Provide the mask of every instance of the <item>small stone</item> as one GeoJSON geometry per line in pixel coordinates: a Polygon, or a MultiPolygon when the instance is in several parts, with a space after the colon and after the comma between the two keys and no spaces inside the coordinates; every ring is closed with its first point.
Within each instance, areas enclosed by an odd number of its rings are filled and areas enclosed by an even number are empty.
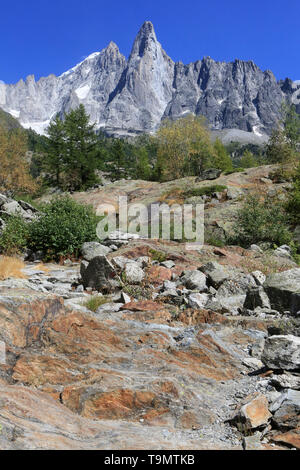
{"type": "Polygon", "coordinates": [[[126,278],[126,282],[130,283],[131,284],[137,284],[141,283],[145,276],[144,272],[136,262],[131,262],[126,264],[124,273],[126,278]]]}
{"type": "Polygon", "coordinates": [[[189,295],[188,300],[188,304],[191,308],[198,309],[203,309],[205,306],[208,300],[208,296],[209,295],[197,293],[189,295]]]}
{"type": "Polygon", "coordinates": [[[251,369],[258,370],[263,368],[264,366],[264,364],[259,359],[252,357],[248,358],[245,358],[242,362],[242,364],[246,366],[251,369]]]}
{"type": "Polygon", "coordinates": [[[189,289],[194,290],[198,290],[199,292],[203,292],[207,290],[206,280],[206,276],[201,272],[197,271],[185,271],[183,277],[181,278],[181,282],[189,289]]]}
{"type": "Polygon", "coordinates": [[[243,446],[244,450],[259,450],[263,449],[263,447],[260,438],[261,440],[261,436],[259,433],[251,436],[244,436],[243,439],[243,446]]]}
{"type": "Polygon", "coordinates": [[[175,263],[171,260],[166,260],[166,261],[159,263],[163,266],[169,269],[173,268],[174,266],[175,268],[175,263]]]}
{"type": "Polygon", "coordinates": [[[272,416],[268,409],[268,402],[267,398],[263,395],[259,394],[254,398],[248,400],[233,417],[233,421],[241,431],[246,432],[251,429],[255,429],[262,426],[266,426],[269,420],[272,416]]]}

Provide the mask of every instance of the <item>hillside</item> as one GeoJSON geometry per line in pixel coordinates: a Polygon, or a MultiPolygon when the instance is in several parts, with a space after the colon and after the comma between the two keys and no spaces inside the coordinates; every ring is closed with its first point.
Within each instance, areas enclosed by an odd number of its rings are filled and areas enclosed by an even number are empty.
{"type": "Polygon", "coordinates": [[[6,130],[11,130],[15,129],[20,128],[22,127],[18,120],[16,119],[10,114],[1,109],[0,110],[0,127],[4,128],[6,130]]]}

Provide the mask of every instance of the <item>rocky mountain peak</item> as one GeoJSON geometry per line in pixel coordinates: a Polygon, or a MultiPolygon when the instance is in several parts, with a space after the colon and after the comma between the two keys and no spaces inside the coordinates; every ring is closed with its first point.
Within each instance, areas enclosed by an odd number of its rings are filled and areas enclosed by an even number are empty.
{"type": "Polygon", "coordinates": [[[175,63],[168,57],[158,40],[151,21],[146,21],[140,29],[134,41],[128,62],[117,46],[112,40],[102,51],[91,54],[78,64],[58,77],[51,75],[36,82],[33,75],[13,85],[0,84],[0,108],[17,118],[25,128],[31,127],[39,133],[44,133],[53,116],[58,113],[63,114],[82,103],[96,126],[116,135],[126,135],[139,132],[152,132],[158,127],[162,119],[168,117],[172,119],[178,118],[188,113],[205,116],[213,130],[236,129],[253,133],[258,136],[269,134],[280,117],[280,108],[283,101],[294,103],[300,112],[299,83],[289,80],[277,82],[272,72],[260,70],[252,61],[217,62],[208,57],[187,65],[180,62],[175,63]]]}
{"type": "Polygon", "coordinates": [[[137,35],[132,48],[131,56],[138,55],[141,57],[148,52],[150,52],[159,45],[154,29],[153,25],[150,21],[146,21],[142,26],[137,35]]]}

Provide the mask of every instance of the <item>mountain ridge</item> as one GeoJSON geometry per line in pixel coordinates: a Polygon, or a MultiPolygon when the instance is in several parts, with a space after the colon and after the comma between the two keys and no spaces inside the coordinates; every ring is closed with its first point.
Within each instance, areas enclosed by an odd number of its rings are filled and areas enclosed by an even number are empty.
{"type": "Polygon", "coordinates": [[[280,117],[280,107],[283,101],[294,103],[300,113],[300,83],[288,79],[277,81],[270,70],[263,71],[252,61],[217,62],[207,56],[200,60],[186,65],[181,62],[174,62],[167,54],[157,39],[152,22],[146,21],[138,32],[128,59],[121,52],[113,40],[103,50],[91,54],[81,62],[57,77],[51,74],[36,81],[33,74],[15,84],[5,84],[0,82],[0,108],[9,113],[26,128],[31,127],[39,133],[44,133],[52,118],[58,113],[62,116],[71,109],[83,103],[97,129],[105,130],[113,134],[124,135],[155,131],[163,118],[177,119],[188,113],[205,116],[212,130],[237,129],[253,133],[258,136],[268,135],[280,117]]]}

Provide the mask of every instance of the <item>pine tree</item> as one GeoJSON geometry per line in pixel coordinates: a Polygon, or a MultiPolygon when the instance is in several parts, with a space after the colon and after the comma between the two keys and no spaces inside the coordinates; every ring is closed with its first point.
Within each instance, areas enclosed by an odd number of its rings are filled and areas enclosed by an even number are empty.
{"type": "Polygon", "coordinates": [[[234,168],[233,167],[232,161],[226,149],[218,137],[214,143],[214,149],[215,155],[213,159],[212,159],[214,167],[222,170],[223,171],[230,171],[234,168]]]}
{"type": "Polygon", "coordinates": [[[255,157],[251,151],[247,149],[244,153],[240,161],[240,164],[241,168],[252,168],[256,166],[257,166],[257,161],[255,157]]]}
{"type": "Polygon", "coordinates": [[[73,189],[85,189],[95,184],[98,180],[95,174],[95,171],[98,165],[99,155],[99,149],[97,136],[94,129],[94,125],[89,124],[89,116],[85,111],[85,107],[81,104],[78,108],[69,112],[65,117],[64,127],[66,138],[66,153],[64,158],[65,162],[66,170],[73,177],[73,189]]]}
{"type": "Polygon", "coordinates": [[[42,167],[59,188],[61,184],[61,174],[65,167],[66,145],[66,136],[64,124],[60,118],[58,113],[54,120],[50,124],[47,130],[48,138],[45,143],[44,147],[45,155],[42,161],[42,167]]]}

